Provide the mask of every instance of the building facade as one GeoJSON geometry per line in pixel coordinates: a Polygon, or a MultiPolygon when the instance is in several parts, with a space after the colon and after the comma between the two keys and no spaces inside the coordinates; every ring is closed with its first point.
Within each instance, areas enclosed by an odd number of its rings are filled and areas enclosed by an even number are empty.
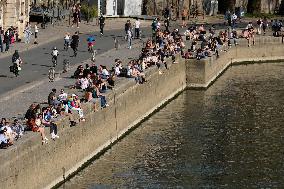
{"type": "Polygon", "coordinates": [[[98,0],[98,7],[99,13],[102,13],[103,15],[110,16],[126,16],[137,15],[141,15],[142,11],[142,0],[98,0]]]}
{"type": "Polygon", "coordinates": [[[23,35],[23,33],[26,23],[29,22],[30,1],[31,0],[1,0],[0,5],[0,26],[5,30],[12,26],[14,27],[18,27],[19,35],[20,39],[23,35]]]}

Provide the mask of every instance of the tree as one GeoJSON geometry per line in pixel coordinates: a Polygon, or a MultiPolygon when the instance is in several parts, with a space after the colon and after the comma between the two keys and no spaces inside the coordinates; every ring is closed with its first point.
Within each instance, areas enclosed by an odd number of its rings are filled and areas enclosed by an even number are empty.
{"type": "Polygon", "coordinates": [[[284,0],[282,0],[279,8],[279,13],[280,15],[284,15],[284,0]]]}
{"type": "Polygon", "coordinates": [[[235,8],[236,0],[219,0],[218,6],[219,12],[224,13],[228,10],[229,10],[233,12],[234,12],[235,8]]]}
{"type": "Polygon", "coordinates": [[[250,0],[249,2],[248,0],[248,5],[247,9],[248,13],[254,13],[261,12],[261,1],[259,0],[250,0]]]}

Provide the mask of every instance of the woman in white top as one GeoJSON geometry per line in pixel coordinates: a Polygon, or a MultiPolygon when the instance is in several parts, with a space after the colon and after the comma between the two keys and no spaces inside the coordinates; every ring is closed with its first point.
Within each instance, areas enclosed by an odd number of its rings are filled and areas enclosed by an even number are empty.
{"type": "Polygon", "coordinates": [[[64,37],[64,49],[67,50],[68,50],[68,49],[70,46],[70,41],[71,37],[69,33],[66,33],[64,37]]]}
{"type": "Polygon", "coordinates": [[[34,26],[34,33],[35,39],[34,44],[38,44],[37,40],[38,36],[39,29],[38,28],[36,24],[34,26]]]}

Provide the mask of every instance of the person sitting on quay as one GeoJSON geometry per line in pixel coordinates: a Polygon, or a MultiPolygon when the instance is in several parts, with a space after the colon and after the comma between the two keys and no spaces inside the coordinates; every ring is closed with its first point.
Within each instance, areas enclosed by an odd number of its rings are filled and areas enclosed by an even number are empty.
{"type": "Polygon", "coordinates": [[[38,112],[38,108],[37,108],[36,104],[32,104],[27,111],[25,115],[25,119],[27,120],[26,125],[27,125],[27,129],[32,131],[35,132],[39,132],[41,136],[42,140],[42,144],[46,144],[48,140],[45,134],[45,130],[43,126],[42,128],[42,116],[40,112],[38,112]]]}
{"type": "Polygon", "coordinates": [[[2,129],[0,129],[0,149],[5,149],[10,146],[8,138],[5,136],[5,133],[4,128],[2,129]]]}
{"type": "Polygon", "coordinates": [[[15,119],[13,124],[12,124],[11,128],[15,134],[15,140],[17,140],[23,136],[24,132],[24,130],[25,130],[23,125],[20,123],[18,119],[15,119]]]}
{"type": "Polygon", "coordinates": [[[45,127],[49,127],[50,129],[51,138],[54,140],[55,138],[59,138],[59,136],[57,134],[57,125],[52,121],[53,117],[54,116],[52,111],[50,107],[46,107],[42,108],[42,123],[45,127]]]}
{"type": "Polygon", "coordinates": [[[9,123],[6,121],[5,126],[2,127],[3,132],[4,130],[4,135],[5,135],[9,142],[9,145],[13,145],[14,144],[14,140],[15,140],[17,134],[13,131],[9,123]]]}
{"type": "Polygon", "coordinates": [[[71,111],[74,110],[72,111],[77,111],[79,115],[79,119],[80,117],[79,121],[85,121],[84,115],[83,111],[81,107],[81,103],[76,94],[72,94],[71,98],[69,98],[67,103],[68,105],[69,110],[71,111]]]}
{"type": "Polygon", "coordinates": [[[64,90],[65,89],[61,89],[60,92],[60,94],[58,96],[58,100],[62,103],[65,101],[67,101],[68,95],[64,90]]]}

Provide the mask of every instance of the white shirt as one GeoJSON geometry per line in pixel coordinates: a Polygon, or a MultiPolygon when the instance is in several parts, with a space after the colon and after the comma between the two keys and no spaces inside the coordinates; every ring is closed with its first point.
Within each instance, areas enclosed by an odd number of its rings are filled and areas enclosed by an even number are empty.
{"type": "Polygon", "coordinates": [[[87,78],[81,78],[80,81],[81,85],[81,89],[85,89],[88,88],[89,84],[89,82],[87,78]]]}
{"type": "Polygon", "coordinates": [[[116,67],[115,68],[115,75],[118,75],[116,76],[120,75],[121,71],[120,73],[120,67],[118,66],[116,67]]]}
{"type": "Polygon", "coordinates": [[[68,96],[67,93],[62,93],[58,95],[60,101],[66,100],[68,96]]]}
{"type": "Polygon", "coordinates": [[[6,133],[7,132],[8,134],[12,134],[13,132],[11,128],[12,127],[6,126],[3,127],[7,129],[6,133]]]}
{"type": "Polygon", "coordinates": [[[7,139],[5,135],[4,134],[0,134],[0,145],[3,141],[3,143],[7,143],[7,139]]]}
{"type": "Polygon", "coordinates": [[[71,39],[70,38],[70,35],[65,35],[64,39],[67,40],[71,39]]]}
{"type": "Polygon", "coordinates": [[[137,20],[135,22],[135,28],[138,28],[136,29],[140,28],[140,22],[141,21],[137,20]]]}
{"type": "Polygon", "coordinates": [[[102,75],[109,76],[109,72],[105,69],[102,70],[102,75]]]}
{"type": "Polygon", "coordinates": [[[128,65],[127,71],[127,75],[130,76],[131,76],[133,71],[131,67],[129,66],[128,65]]]}
{"type": "Polygon", "coordinates": [[[53,56],[58,56],[59,52],[58,50],[53,50],[52,53],[53,56]]]}
{"type": "Polygon", "coordinates": [[[132,33],[131,30],[128,30],[127,33],[128,38],[130,39],[132,37],[132,33]]]}
{"type": "Polygon", "coordinates": [[[37,25],[33,26],[35,27],[35,33],[37,33],[39,31],[37,25]]]}
{"type": "Polygon", "coordinates": [[[161,23],[159,22],[157,22],[157,29],[160,29],[161,25],[161,23]]]}

